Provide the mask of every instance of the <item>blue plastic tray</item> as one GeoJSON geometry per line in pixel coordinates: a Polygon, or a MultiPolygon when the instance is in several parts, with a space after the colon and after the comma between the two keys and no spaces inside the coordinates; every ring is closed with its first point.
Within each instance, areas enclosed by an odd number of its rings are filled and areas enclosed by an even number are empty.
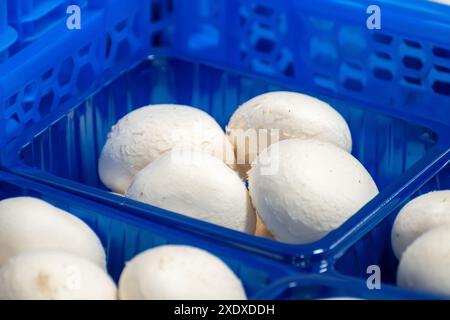
{"type": "Polygon", "coordinates": [[[99,236],[106,251],[108,271],[116,282],[124,268],[124,263],[132,258],[137,254],[145,250],[156,246],[168,244],[183,244],[202,248],[216,255],[229,265],[242,281],[247,293],[250,298],[260,290],[284,277],[293,275],[293,269],[273,261],[256,256],[237,245],[228,245],[202,237],[186,229],[158,225],[148,220],[127,215],[120,211],[68,194],[4,172],[0,172],[0,200],[11,197],[28,196],[39,198],[73,214],[86,222],[99,236]]]}
{"type": "Polygon", "coordinates": [[[239,104],[255,95],[271,90],[286,89],[263,80],[244,76],[225,70],[173,58],[153,57],[145,60],[91,96],[84,98],[81,104],[70,106],[70,111],[56,112],[36,126],[36,130],[15,140],[11,147],[13,157],[7,167],[17,173],[123,209],[132,208],[141,215],[168,225],[186,225],[202,233],[218,237],[227,242],[236,240],[262,254],[308,269],[316,268],[316,264],[327,256],[338,241],[349,234],[362,219],[381,207],[390,199],[394,191],[402,187],[404,182],[401,178],[410,167],[425,156],[429,158],[421,162],[426,165],[440,152],[442,147],[439,142],[448,137],[448,132],[436,124],[432,130],[413,121],[378,112],[366,105],[362,106],[324,96],[319,96],[333,105],[347,119],[354,138],[353,154],[365,165],[383,192],[354,219],[322,240],[308,245],[289,245],[248,235],[201,222],[112,194],[99,181],[97,170],[98,157],[111,127],[120,118],[133,109],[151,103],[177,103],[197,106],[210,113],[221,125],[225,125],[232,113],[239,104]],[[184,79],[193,79],[192,83],[184,79]]]}
{"type": "Polygon", "coordinates": [[[6,0],[0,0],[0,64],[8,58],[10,54],[10,48],[15,42],[17,38],[17,32],[8,24],[7,4],[6,0]]]}
{"type": "Polygon", "coordinates": [[[442,299],[442,297],[405,290],[389,285],[382,285],[380,290],[369,290],[365,281],[358,279],[344,276],[311,274],[304,274],[282,279],[278,281],[259,292],[253,298],[257,300],[263,299],[280,300],[311,300],[334,299],[350,299],[377,300],[419,300],[442,299]]]}
{"type": "Polygon", "coordinates": [[[328,269],[335,270],[342,274],[357,277],[367,278],[366,268],[371,265],[378,265],[381,269],[382,280],[386,283],[395,284],[398,262],[392,250],[391,243],[391,231],[393,223],[400,209],[409,201],[422,194],[432,191],[450,189],[450,150],[444,154],[428,164],[422,171],[420,178],[411,177],[410,182],[406,184],[400,194],[394,194],[388,205],[389,209],[367,218],[365,222],[366,226],[362,226],[354,230],[352,238],[344,242],[336,248],[335,255],[328,266],[323,265],[323,270],[328,269]]]}

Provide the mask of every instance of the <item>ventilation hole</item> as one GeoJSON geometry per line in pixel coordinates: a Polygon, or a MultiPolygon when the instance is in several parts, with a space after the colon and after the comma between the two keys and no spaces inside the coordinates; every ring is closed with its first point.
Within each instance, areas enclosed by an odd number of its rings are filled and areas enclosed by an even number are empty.
{"type": "Polygon", "coordinates": [[[90,45],[87,45],[83,47],[78,51],[78,55],[81,57],[82,57],[88,54],[90,49],[90,45]]]}
{"type": "Polygon", "coordinates": [[[111,34],[107,34],[106,38],[105,51],[105,57],[108,58],[109,58],[111,51],[112,43],[112,39],[110,35],[111,34]]]}
{"type": "Polygon", "coordinates": [[[86,64],[88,65],[85,65],[80,69],[77,81],[77,88],[81,91],[83,91],[90,87],[95,80],[96,77],[95,72],[91,64],[86,64]]]}
{"type": "Polygon", "coordinates": [[[382,58],[380,59],[391,60],[392,59],[390,55],[389,54],[384,52],[376,51],[375,54],[377,57],[382,58]]]}
{"type": "Polygon", "coordinates": [[[24,101],[22,105],[24,113],[28,113],[29,111],[33,109],[34,101],[32,100],[30,101],[24,101]]]}
{"type": "Polygon", "coordinates": [[[436,93],[448,96],[450,96],[450,82],[439,81],[435,81],[433,85],[433,89],[436,93]]]}
{"type": "Polygon", "coordinates": [[[345,87],[350,90],[355,91],[362,91],[363,87],[364,87],[362,81],[358,79],[354,78],[346,78],[343,83],[344,87],[345,87]]]}
{"type": "Polygon", "coordinates": [[[439,47],[434,47],[433,50],[433,54],[438,57],[446,59],[450,59],[450,49],[447,49],[439,47]]]}
{"type": "Polygon", "coordinates": [[[72,78],[72,74],[74,69],[74,65],[73,61],[70,57],[62,63],[58,75],[58,83],[62,86],[66,85],[70,80],[72,78]]]}
{"type": "Polygon", "coordinates": [[[254,48],[255,46],[255,50],[259,52],[268,53],[272,52],[275,46],[275,42],[273,40],[265,38],[259,38],[256,42],[254,48]]]}
{"type": "Polygon", "coordinates": [[[162,14],[162,10],[161,5],[159,2],[155,2],[152,4],[151,11],[151,20],[152,22],[156,22],[160,20],[161,20],[162,14]]]}
{"type": "Polygon", "coordinates": [[[39,114],[43,117],[46,115],[48,115],[51,109],[55,95],[54,95],[53,91],[51,91],[49,92],[41,98],[41,100],[39,104],[39,114]]]}
{"type": "Polygon", "coordinates": [[[408,47],[415,48],[422,48],[422,46],[419,42],[411,40],[404,40],[404,42],[408,47]]]}
{"type": "Polygon", "coordinates": [[[53,74],[53,69],[51,69],[47,71],[41,76],[41,78],[44,82],[45,81],[49,80],[52,76],[53,74]]]}
{"type": "Polygon", "coordinates": [[[383,68],[376,67],[373,71],[374,76],[380,80],[389,81],[393,79],[393,75],[391,71],[387,69],[383,68]]]}
{"type": "Polygon", "coordinates": [[[116,23],[115,30],[118,32],[120,32],[124,30],[127,24],[127,20],[125,20],[127,19],[123,20],[117,24],[116,23]]]}
{"type": "Polygon", "coordinates": [[[155,32],[152,37],[152,47],[161,47],[162,45],[162,34],[160,30],[159,32],[155,32]]]}
{"type": "Polygon", "coordinates": [[[269,17],[273,15],[274,14],[274,10],[272,8],[262,5],[257,5],[254,10],[254,12],[258,15],[264,16],[265,17],[269,17]]]}
{"type": "Polygon", "coordinates": [[[8,100],[9,106],[12,106],[16,104],[18,97],[18,93],[13,94],[8,100]]]}
{"type": "Polygon", "coordinates": [[[437,65],[435,65],[435,68],[439,71],[446,73],[450,73],[450,68],[445,66],[437,65]]]}
{"type": "Polygon", "coordinates": [[[12,114],[10,118],[14,121],[18,123],[20,123],[20,119],[18,114],[17,113],[13,113],[15,114],[12,114]]]}
{"type": "Polygon", "coordinates": [[[379,33],[374,33],[373,35],[373,39],[377,42],[382,44],[389,45],[392,43],[393,39],[393,37],[385,34],[379,33]]]}
{"type": "Polygon", "coordinates": [[[423,67],[423,65],[422,61],[418,58],[410,56],[405,56],[402,61],[403,61],[404,66],[410,69],[419,70],[423,67]]]}
{"type": "Polygon", "coordinates": [[[404,76],[405,83],[406,81],[407,83],[419,86],[423,85],[422,84],[422,82],[420,78],[413,77],[409,76],[404,76]]]}

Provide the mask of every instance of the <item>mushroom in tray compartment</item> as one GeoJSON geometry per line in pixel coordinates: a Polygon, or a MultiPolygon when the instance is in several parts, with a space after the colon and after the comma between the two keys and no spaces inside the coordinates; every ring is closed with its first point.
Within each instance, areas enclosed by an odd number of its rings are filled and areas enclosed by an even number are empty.
{"type": "Polygon", "coordinates": [[[117,291],[116,286],[113,281],[109,276],[102,268],[90,261],[79,256],[56,250],[36,250],[22,253],[7,260],[0,268],[0,300],[117,300],[117,291]]]}
{"type": "Polygon", "coordinates": [[[446,225],[433,229],[419,236],[404,252],[401,257],[397,275],[397,283],[400,287],[429,292],[437,294],[450,295],[450,225],[446,225]]]}
{"type": "Polygon", "coordinates": [[[258,154],[271,144],[286,139],[312,139],[333,144],[348,152],[352,151],[352,140],[349,128],[344,118],[327,103],[311,96],[294,92],[277,91],[262,94],[251,99],[240,106],[233,114],[226,128],[227,134],[234,147],[237,158],[237,167],[240,173],[244,178],[258,154]]]}
{"type": "Polygon", "coordinates": [[[251,233],[255,232],[256,217],[245,185],[236,172],[227,166],[222,160],[205,153],[189,152],[185,153],[172,150],[151,163],[137,174],[126,194],[127,197],[198,219],[243,232],[251,233]]]}
{"type": "Polygon", "coordinates": [[[261,153],[252,165],[249,175],[249,190],[254,205],[263,222],[276,239],[283,242],[299,244],[317,241],[331,231],[337,228],[379,193],[378,188],[370,175],[360,162],[346,151],[332,144],[314,140],[288,139],[272,145],[261,153]]]}
{"type": "Polygon", "coordinates": [[[393,225],[391,238],[392,242],[392,247],[396,256],[400,259],[403,253],[409,245],[420,236],[426,232],[437,227],[450,223],[450,190],[442,190],[427,193],[414,199],[405,205],[400,211],[393,225]]]}

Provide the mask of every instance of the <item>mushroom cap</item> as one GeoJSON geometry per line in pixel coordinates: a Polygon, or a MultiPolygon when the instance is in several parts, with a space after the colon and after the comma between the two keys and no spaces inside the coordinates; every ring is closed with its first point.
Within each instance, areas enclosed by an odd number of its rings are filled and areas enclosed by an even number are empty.
{"type": "Polygon", "coordinates": [[[368,202],[378,194],[378,188],[370,175],[358,160],[345,151],[331,144],[314,140],[288,139],[272,145],[260,154],[249,173],[249,189],[253,204],[263,222],[276,239],[284,242],[300,244],[312,242],[320,239],[328,233],[338,227],[368,202]]]}
{"type": "Polygon", "coordinates": [[[0,268],[0,300],[113,300],[117,299],[117,290],[114,283],[104,270],[97,265],[79,256],[56,250],[37,250],[23,253],[13,257],[6,261],[0,268]]]}
{"type": "Polygon", "coordinates": [[[188,246],[167,245],[148,250],[138,255],[127,263],[119,282],[119,297],[123,300],[239,300],[246,300],[246,295],[240,280],[227,265],[215,256],[203,250],[188,246]]]}
{"type": "Polygon", "coordinates": [[[414,242],[419,236],[432,229],[446,224],[450,224],[450,190],[443,190],[428,193],[420,196],[407,203],[400,211],[393,225],[391,237],[393,250],[397,258],[400,258],[402,254],[410,244],[414,242]]]}
{"type": "Polygon", "coordinates": [[[444,224],[444,226],[433,229],[420,236],[406,249],[401,258],[397,275],[397,283],[400,287],[428,292],[437,294],[450,295],[450,226],[444,224]]]}
{"type": "Polygon", "coordinates": [[[256,216],[249,197],[248,192],[243,181],[239,178],[238,174],[217,158],[205,153],[195,153],[181,154],[174,150],[160,157],[138,173],[127,192],[126,196],[135,200],[139,201],[225,227],[244,232],[254,233],[256,224],[256,216]]]}
{"type": "Polygon", "coordinates": [[[305,139],[313,139],[331,143],[349,152],[352,148],[352,140],[349,128],[343,117],[327,103],[310,96],[294,92],[277,91],[260,95],[246,102],[239,107],[232,116],[227,127],[227,134],[234,146],[237,157],[237,162],[241,172],[249,167],[256,157],[258,153],[276,141],[271,140],[270,134],[274,133],[273,129],[279,129],[279,140],[296,138],[305,139]],[[244,144],[242,140],[249,129],[268,129],[266,144],[261,145],[261,140],[257,139],[258,149],[248,144],[244,144]],[[246,162],[243,163],[243,156],[246,162]]]}
{"type": "Polygon", "coordinates": [[[100,178],[104,185],[114,192],[124,194],[137,173],[164,153],[175,148],[181,148],[200,151],[211,154],[223,160],[232,167],[234,166],[234,154],[232,146],[222,129],[212,117],[206,113],[193,107],[167,104],[169,105],[152,105],[139,108],[126,115],[114,125],[102,150],[99,160],[98,168],[100,178]]]}
{"type": "Polygon", "coordinates": [[[96,234],[81,220],[65,211],[53,206],[42,200],[30,197],[19,197],[15,198],[11,198],[0,201],[0,265],[4,263],[7,259],[20,253],[27,251],[39,249],[60,249],[64,251],[84,257],[103,268],[106,268],[105,253],[101,243],[96,234]]]}

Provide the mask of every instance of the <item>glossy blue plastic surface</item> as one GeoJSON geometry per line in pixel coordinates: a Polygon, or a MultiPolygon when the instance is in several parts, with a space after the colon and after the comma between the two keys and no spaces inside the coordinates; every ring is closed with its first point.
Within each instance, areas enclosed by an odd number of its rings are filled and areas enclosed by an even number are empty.
{"type": "Polygon", "coordinates": [[[239,277],[243,283],[249,298],[268,285],[285,277],[293,275],[293,269],[273,261],[256,256],[235,245],[227,245],[204,238],[187,230],[175,227],[168,228],[154,223],[148,220],[128,215],[121,211],[109,208],[94,202],[81,199],[76,196],[53,189],[4,172],[0,172],[0,200],[12,197],[29,196],[39,198],[73,214],[87,223],[98,235],[105,249],[107,256],[107,268],[113,279],[117,281],[123,269],[125,262],[144,250],[157,246],[168,244],[178,244],[189,245],[204,249],[220,257],[239,277]]]}
{"type": "Polygon", "coordinates": [[[66,12],[67,8],[71,5],[76,5],[83,9],[87,6],[87,0],[4,0],[8,2],[8,21],[16,30],[18,34],[18,40],[11,49],[11,54],[14,54],[21,50],[25,47],[43,36],[59,22],[65,21],[68,16],[66,12]]]}
{"type": "Polygon", "coordinates": [[[394,198],[390,206],[390,210],[387,210],[383,213],[373,217],[369,223],[372,227],[370,231],[364,230],[357,236],[355,235],[351,241],[338,247],[336,251],[334,266],[331,262],[332,268],[338,272],[347,275],[356,277],[367,278],[367,267],[371,265],[378,265],[381,269],[382,282],[391,284],[395,284],[398,261],[394,255],[391,245],[391,232],[393,223],[400,209],[409,201],[422,194],[438,190],[450,190],[450,150],[430,163],[424,170],[419,178],[413,180],[404,187],[403,197],[394,198]]]}
{"type": "Polygon", "coordinates": [[[418,300],[441,299],[442,297],[433,295],[405,290],[389,285],[382,285],[380,289],[368,289],[366,281],[354,278],[335,275],[303,274],[283,279],[278,281],[259,292],[253,298],[257,300],[263,299],[284,300],[346,300],[350,299],[373,300],[391,300],[395,299],[408,300],[418,300]]]}
{"type": "Polygon", "coordinates": [[[450,145],[450,7],[423,1],[377,0],[382,12],[382,30],[370,30],[366,28],[367,7],[372,1],[342,0],[295,1],[291,0],[197,0],[193,1],[175,0],[104,0],[88,3],[83,11],[82,30],[67,31],[64,18],[58,21],[37,39],[0,66],[0,129],[1,163],[5,169],[87,198],[166,228],[184,229],[215,242],[239,246],[256,255],[283,261],[307,271],[329,271],[335,269],[340,273],[364,277],[366,261],[379,261],[386,270],[382,280],[392,284],[396,263],[389,255],[390,222],[379,224],[394,211],[425,183],[450,145]],[[145,104],[166,102],[189,104],[207,110],[223,127],[238,104],[260,93],[280,89],[299,91],[324,99],[336,108],[349,123],[354,140],[353,154],[367,167],[381,189],[381,193],[341,227],[317,243],[299,246],[288,245],[235,232],[113,195],[100,184],[97,174],[97,158],[112,124],[129,111],[145,104]]]}
{"type": "Polygon", "coordinates": [[[7,1],[5,0],[0,0],[0,64],[8,58],[10,54],[10,48],[15,42],[17,38],[17,32],[10,26],[8,22],[7,1]]]}

